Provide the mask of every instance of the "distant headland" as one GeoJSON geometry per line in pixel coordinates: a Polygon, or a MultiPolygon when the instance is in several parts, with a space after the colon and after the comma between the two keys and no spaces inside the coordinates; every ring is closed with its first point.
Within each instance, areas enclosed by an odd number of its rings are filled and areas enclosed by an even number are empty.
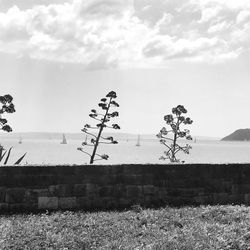
{"type": "Polygon", "coordinates": [[[221,139],[221,141],[250,141],[250,128],[246,128],[248,129],[241,129],[237,130],[231,134],[221,139]]]}

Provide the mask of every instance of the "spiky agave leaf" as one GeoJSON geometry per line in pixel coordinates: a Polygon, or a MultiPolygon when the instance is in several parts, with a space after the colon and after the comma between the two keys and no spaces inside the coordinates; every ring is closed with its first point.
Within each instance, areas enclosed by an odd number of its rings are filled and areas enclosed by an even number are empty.
{"type": "Polygon", "coordinates": [[[24,157],[25,157],[27,153],[24,154],[24,155],[17,160],[14,164],[15,165],[16,165],[20,164],[24,157]]]}
{"type": "Polygon", "coordinates": [[[4,162],[4,164],[5,166],[8,162],[12,148],[12,146],[8,151],[7,156],[4,162]]]}
{"type": "Polygon", "coordinates": [[[0,163],[2,161],[7,152],[6,150],[2,155],[0,159],[0,163]]]}
{"type": "Polygon", "coordinates": [[[3,154],[4,149],[1,145],[0,147],[0,162],[1,162],[6,152],[6,150],[3,154]]]}

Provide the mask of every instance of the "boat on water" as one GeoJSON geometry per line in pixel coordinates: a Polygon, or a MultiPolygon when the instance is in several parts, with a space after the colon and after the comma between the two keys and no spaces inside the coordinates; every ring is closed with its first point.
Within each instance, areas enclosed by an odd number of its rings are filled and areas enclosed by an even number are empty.
{"type": "Polygon", "coordinates": [[[22,144],[22,137],[20,135],[18,143],[21,144],[22,144]]]}
{"type": "Polygon", "coordinates": [[[65,134],[63,134],[63,138],[62,139],[61,144],[67,144],[67,140],[66,139],[65,134]]]}
{"type": "Polygon", "coordinates": [[[136,146],[141,146],[140,141],[140,135],[138,135],[136,146]]]}

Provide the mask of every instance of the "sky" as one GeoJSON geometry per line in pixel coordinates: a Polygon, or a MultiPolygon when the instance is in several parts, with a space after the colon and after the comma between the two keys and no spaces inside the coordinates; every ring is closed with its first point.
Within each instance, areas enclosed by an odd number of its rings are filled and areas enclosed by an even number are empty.
{"type": "Polygon", "coordinates": [[[85,123],[95,124],[88,116],[90,110],[97,107],[99,100],[112,90],[117,92],[117,101],[120,105],[118,110],[120,117],[113,121],[122,127],[120,132],[141,134],[146,133],[157,134],[165,124],[163,119],[164,115],[171,113],[172,107],[182,104],[188,111],[187,115],[195,122],[189,127],[192,135],[223,137],[240,128],[250,128],[250,117],[248,113],[250,105],[250,49],[250,0],[244,0],[84,0],[0,0],[0,95],[9,94],[13,95],[16,113],[5,115],[14,132],[42,131],[47,132],[80,132],[85,123]]]}

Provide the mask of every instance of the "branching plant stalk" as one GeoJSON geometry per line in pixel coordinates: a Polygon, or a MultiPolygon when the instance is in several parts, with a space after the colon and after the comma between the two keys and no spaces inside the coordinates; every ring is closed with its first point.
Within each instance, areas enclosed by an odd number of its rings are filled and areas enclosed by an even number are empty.
{"type": "Polygon", "coordinates": [[[189,149],[190,151],[191,147],[188,143],[184,146],[180,146],[177,142],[177,140],[183,138],[183,139],[192,140],[192,138],[189,133],[191,132],[187,129],[181,130],[180,126],[182,125],[180,124],[188,125],[192,124],[193,121],[188,117],[181,115],[187,113],[187,110],[182,105],[178,105],[178,106],[173,108],[172,110],[172,114],[171,114],[164,116],[164,120],[166,121],[166,124],[170,126],[172,130],[169,130],[165,127],[164,126],[156,136],[160,139],[160,143],[167,147],[167,151],[164,152],[165,156],[163,156],[159,159],[166,160],[167,158],[171,162],[180,162],[180,160],[176,158],[177,153],[180,151],[185,152],[183,153],[189,154],[189,149]],[[173,138],[168,137],[172,134],[173,134],[173,138]],[[169,141],[169,145],[168,146],[167,141],[169,141]]]}
{"type": "Polygon", "coordinates": [[[109,111],[110,106],[112,99],[112,97],[110,97],[109,103],[105,114],[102,121],[99,131],[98,135],[97,136],[96,142],[94,146],[93,152],[90,159],[90,164],[93,164],[94,162],[94,158],[97,150],[98,144],[99,146],[99,141],[103,130],[105,121],[108,113],[109,111]]]}
{"type": "Polygon", "coordinates": [[[120,129],[120,126],[117,124],[113,124],[110,126],[108,126],[111,118],[114,118],[119,116],[119,112],[115,111],[109,113],[110,109],[114,107],[119,107],[119,104],[113,100],[117,97],[115,92],[113,91],[112,91],[107,94],[105,98],[102,98],[98,104],[98,105],[102,110],[106,110],[102,113],[95,110],[97,109],[92,109],[90,114],[88,115],[93,119],[99,121],[99,123],[95,125],[97,126],[92,126],[88,124],[85,124],[83,129],[81,131],[85,133],[86,134],[86,138],[84,142],[82,143],[82,147],[78,147],[77,149],[82,152],[86,154],[90,157],[90,164],[93,164],[95,161],[100,160],[108,160],[109,156],[106,154],[97,154],[97,149],[99,144],[116,144],[118,143],[112,136],[104,137],[102,135],[104,128],[115,129],[120,129]],[[83,146],[90,146],[94,147],[92,153],[89,153],[84,150],[83,146]],[[88,129],[97,129],[96,133],[97,134],[88,132],[88,129]],[[87,135],[91,136],[90,137],[89,142],[88,144],[87,135]]]}

